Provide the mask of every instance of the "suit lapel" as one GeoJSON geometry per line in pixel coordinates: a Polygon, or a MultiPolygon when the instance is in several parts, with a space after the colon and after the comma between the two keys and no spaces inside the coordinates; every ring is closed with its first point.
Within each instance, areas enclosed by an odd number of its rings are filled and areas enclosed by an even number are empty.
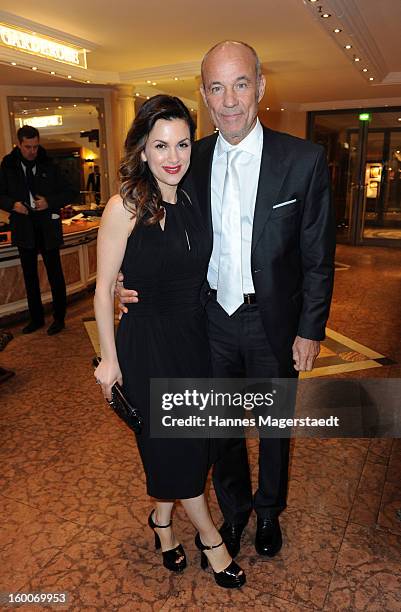
{"type": "Polygon", "coordinates": [[[196,183],[200,206],[206,225],[211,237],[213,234],[211,208],[211,179],[213,155],[217,137],[217,135],[208,138],[199,144],[199,147],[196,153],[194,168],[194,179],[196,183]]]}
{"type": "Polygon", "coordinates": [[[264,227],[270,216],[271,212],[289,168],[289,162],[284,158],[282,150],[277,143],[274,137],[274,132],[264,127],[263,143],[263,147],[255,209],[253,225],[252,242],[252,251],[253,251],[263,231],[264,227]]]}

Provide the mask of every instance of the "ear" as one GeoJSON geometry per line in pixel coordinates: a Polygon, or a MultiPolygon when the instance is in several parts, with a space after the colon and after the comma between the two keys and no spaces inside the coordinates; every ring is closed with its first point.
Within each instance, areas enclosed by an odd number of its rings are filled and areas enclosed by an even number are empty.
{"type": "Polygon", "coordinates": [[[200,92],[202,96],[205,106],[208,107],[208,104],[205,90],[203,85],[204,84],[200,85],[200,92]]]}
{"type": "Polygon", "coordinates": [[[144,150],[142,150],[140,156],[141,154],[141,160],[146,163],[147,162],[147,158],[144,150]]]}
{"type": "Polygon", "coordinates": [[[266,80],[264,75],[262,74],[260,77],[259,81],[258,92],[258,102],[260,102],[264,95],[266,86],[266,80]]]}

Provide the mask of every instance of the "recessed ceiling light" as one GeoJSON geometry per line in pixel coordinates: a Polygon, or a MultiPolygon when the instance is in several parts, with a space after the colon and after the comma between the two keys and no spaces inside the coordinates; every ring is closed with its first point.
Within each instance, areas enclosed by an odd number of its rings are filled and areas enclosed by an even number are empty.
{"type": "Polygon", "coordinates": [[[73,107],[76,108],[77,106],[77,104],[73,104],[73,107]]]}
{"type": "Polygon", "coordinates": [[[158,84],[156,82],[152,82],[152,85],[155,86],[158,84]]]}
{"type": "Polygon", "coordinates": [[[36,71],[37,69],[37,67],[36,66],[32,66],[32,70],[36,71]]]}
{"type": "Polygon", "coordinates": [[[138,92],[134,95],[137,97],[139,97],[140,94],[138,92]]]}
{"type": "Polygon", "coordinates": [[[174,80],[177,81],[179,80],[178,77],[174,77],[174,80]]]}
{"type": "Polygon", "coordinates": [[[361,61],[360,60],[360,58],[358,57],[354,57],[354,61],[357,62],[361,61]]]}
{"type": "Polygon", "coordinates": [[[325,18],[330,18],[331,16],[331,14],[327,13],[323,13],[321,16],[321,17],[327,19],[325,18]]]}
{"type": "Polygon", "coordinates": [[[91,83],[91,81],[90,80],[86,80],[86,83],[91,83]]]}
{"type": "Polygon", "coordinates": [[[56,73],[53,71],[50,72],[51,75],[55,75],[56,73]]]}
{"type": "Polygon", "coordinates": [[[281,107],[280,111],[284,111],[286,109],[282,108],[281,107]]]}
{"type": "Polygon", "coordinates": [[[149,100],[150,98],[150,96],[146,96],[146,99],[149,100]]]}
{"type": "Polygon", "coordinates": [[[318,0],[308,0],[312,3],[314,3],[318,0]]]}
{"type": "Polygon", "coordinates": [[[266,107],[266,111],[269,111],[270,109],[270,107],[266,107]]]}
{"type": "Polygon", "coordinates": [[[400,116],[397,120],[400,122],[401,122],[401,118],[400,116]]]}
{"type": "Polygon", "coordinates": [[[49,107],[45,107],[45,110],[49,110],[49,107]]]}
{"type": "Polygon", "coordinates": [[[400,154],[401,151],[400,150],[396,150],[396,153],[399,154],[400,154]]]}
{"type": "Polygon", "coordinates": [[[70,79],[73,77],[70,75],[68,75],[67,78],[70,79]]]}
{"type": "Polygon", "coordinates": [[[340,33],[342,30],[340,28],[336,28],[332,31],[335,33],[340,33]]]}
{"type": "Polygon", "coordinates": [[[374,80],[374,77],[369,77],[369,80],[372,81],[374,80]]]}
{"type": "Polygon", "coordinates": [[[352,45],[351,44],[347,44],[346,46],[345,44],[345,49],[347,49],[348,50],[352,48],[352,45]]]}
{"type": "Polygon", "coordinates": [[[365,66],[365,68],[363,68],[363,72],[366,72],[364,73],[368,72],[368,70],[365,66]]]}
{"type": "Polygon", "coordinates": [[[147,80],[147,82],[146,80],[147,84],[151,84],[151,80],[147,80]]]}
{"type": "Polygon", "coordinates": [[[11,63],[12,66],[16,66],[17,65],[16,62],[11,62],[11,63]]]}

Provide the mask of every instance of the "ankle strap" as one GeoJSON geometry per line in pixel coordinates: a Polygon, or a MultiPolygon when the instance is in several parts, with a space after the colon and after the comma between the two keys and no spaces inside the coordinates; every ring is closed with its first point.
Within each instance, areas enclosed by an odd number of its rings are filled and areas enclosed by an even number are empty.
{"type": "Polygon", "coordinates": [[[172,523],[172,519],[167,525],[159,525],[155,523],[153,518],[154,514],[154,510],[151,514],[151,520],[154,526],[154,527],[159,528],[167,528],[171,527],[172,523]]]}
{"type": "Polygon", "coordinates": [[[215,545],[207,546],[202,543],[203,549],[206,550],[211,550],[219,547],[223,545],[224,541],[222,540],[219,544],[215,545]]]}

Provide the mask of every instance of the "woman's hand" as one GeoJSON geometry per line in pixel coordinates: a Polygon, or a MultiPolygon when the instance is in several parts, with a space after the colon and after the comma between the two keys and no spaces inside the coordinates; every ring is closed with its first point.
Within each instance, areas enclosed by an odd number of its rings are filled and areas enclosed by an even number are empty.
{"type": "Polygon", "coordinates": [[[111,392],[111,388],[116,381],[122,386],[122,376],[121,371],[119,365],[117,361],[109,361],[104,358],[96,369],[94,373],[95,378],[97,383],[101,385],[102,391],[105,398],[110,402],[112,398],[111,392]]]}

